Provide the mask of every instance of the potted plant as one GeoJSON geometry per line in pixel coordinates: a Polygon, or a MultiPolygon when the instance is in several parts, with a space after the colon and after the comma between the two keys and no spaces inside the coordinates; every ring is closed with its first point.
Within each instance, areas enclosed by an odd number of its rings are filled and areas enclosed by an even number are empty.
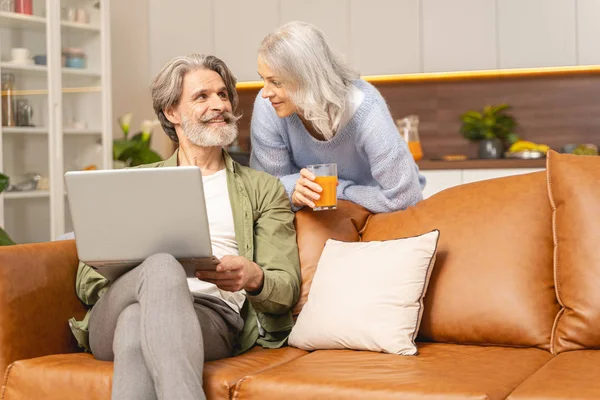
{"type": "Polygon", "coordinates": [[[157,162],[163,160],[160,156],[150,148],[151,138],[151,134],[154,127],[159,124],[158,120],[153,121],[147,120],[142,122],[140,132],[129,138],[129,133],[132,114],[128,113],[119,118],[119,124],[123,132],[123,138],[119,139],[114,139],[113,144],[113,160],[120,163],[124,167],[130,167],[157,162]]]}
{"type": "Polygon", "coordinates": [[[473,141],[479,141],[479,157],[484,159],[499,158],[503,157],[505,143],[512,144],[520,138],[513,132],[516,126],[516,122],[514,118],[505,112],[510,108],[507,104],[502,104],[495,106],[486,105],[481,112],[475,111],[468,111],[461,116],[462,125],[461,132],[466,139],[473,141]]]}
{"type": "MultiPolygon", "coordinates": [[[[1,228],[0,229],[0,246],[13,245],[15,244],[5,231],[1,228]]],[[[5,174],[0,173],[0,193],[4,191],[8,186],[9,182],[9,180],[8,176],[4,175],[5,174]]]]}

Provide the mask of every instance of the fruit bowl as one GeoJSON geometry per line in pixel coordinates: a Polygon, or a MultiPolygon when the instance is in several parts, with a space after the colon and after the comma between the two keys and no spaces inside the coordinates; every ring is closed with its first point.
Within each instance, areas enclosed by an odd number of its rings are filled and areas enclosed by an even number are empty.
{"type": "Polygon", "coordinates": [[[504,154],[505,158],[520,159],[538,159],[543,158],[547,155],[544,152],[532,150],[520,150],[522,151],[506,152],[504,154]]]}

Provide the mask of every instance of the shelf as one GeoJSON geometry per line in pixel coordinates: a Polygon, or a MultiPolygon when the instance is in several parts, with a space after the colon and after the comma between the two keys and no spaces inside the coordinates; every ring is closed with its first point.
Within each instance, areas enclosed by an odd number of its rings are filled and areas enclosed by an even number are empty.
{"type": "MultiPolygon", "coordinates": [[[[3,134],[20,135],[44,135],[48,134],[48,129],[44,127],[3,127],[2,130],[3,134]]],[[[88,136],[99,136],[103,133],[98,129],[81,129],[63,128],[63,134],[73,136],[77,135],[88,136]]]]}
{"type": "Polygon", "coordinates": [[[100,31],[100,27],[95,25],[79,23],[76,22],[62,21],[61,24],[62,27],[69,31],[78,32],[76,33],[84,32],[99,33],[100,31]]]}
{"type": "Polygon", "coordinates": [[[3,134],[15,134],[19,135],[23,134],[28,135],[34,135],[47,134],[48,130],[44,127],[3,127],[2,130],[3,134]]]}
{"type": "Polygon", "coordinates": [[[8,62],[0,62],[0,68],[15,71],[19,71],[35,73],[47,73],[47,67],[43,65],[27,65],[15,64],[8,62]]]}
{"type": "Polygon", "coordinates": [[[48,198],[49,198],[49,191],[41,191],[43,190],[38,191],[34,191],[12,192],[3,193],[6,200],[21,199],[48,198]]]}
{"type": "Polygon", "coordinates": [[[95,129],[78,129],[64,128],[62,132],[66,135],[73,135],[94,136],[99,136],[102,134],[101,130],[95,129]]]}
{"type": "MultiPolygon", "coordinates": [[[[47,73],[47,66],[43,65],[25,65],[15,64],[8,62],[0,62],[0,68],[9,70],[36,73],[47,73]]],[[[100,78],[101,74],[97,71],[85,69],[71,68],[64,68],[63,66],[62,71],[63,75],[68,75],[89,77],[94,78],[100,78]]]]}
{"type": "Polygon", "coordinates": [[[42,17],[34,16],[12,12],[0,11],[0,27],[21,28],[36,29],[41,30],[45,29],[46,23],[46,19],[42,17]]]}
{"type": "Polygon", "coordinates": [[[70,68],[62,68],[62,71],[63,75],[68,75],[81,76],[93,78],[99,78],[102,76],[99,72],[91,70],[86,69],[70,68]]]}

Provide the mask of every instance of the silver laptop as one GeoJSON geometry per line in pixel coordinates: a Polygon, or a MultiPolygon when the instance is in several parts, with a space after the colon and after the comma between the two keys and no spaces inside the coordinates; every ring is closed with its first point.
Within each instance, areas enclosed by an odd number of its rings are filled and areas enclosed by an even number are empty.
{"type": "Polygon", "coordinates": [[[153,168],[66,172],[65,180],[79,259],[92,267],[109,280],[114,280],[152,255],[158,253],[169,253],[182,263],[189,277],[195,276],[195,271],[203,269],[214,270],[219,261],[212,254],[210,234],[200,167],[164,167],[153,168]]]}

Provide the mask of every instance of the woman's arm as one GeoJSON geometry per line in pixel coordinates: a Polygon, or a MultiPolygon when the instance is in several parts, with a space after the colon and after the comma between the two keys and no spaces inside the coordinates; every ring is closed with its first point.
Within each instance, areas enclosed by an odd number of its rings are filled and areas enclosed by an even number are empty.
{"type": "Polygon", "coordinates": [[[340,198],[352,201],[363,206],[373,212],[389,212],[404,209],[422,200],[422,189],[426,180],[418,173],[418,169],[405,141],[401,138],[385,103],[384,99],[380,98],[368,107],[368,114],[364,118],[355,135],[357,148],[370,165],[372,175],[378,186],[364,186],[349,182],[340,181],[338,192],[340,198]]]}

